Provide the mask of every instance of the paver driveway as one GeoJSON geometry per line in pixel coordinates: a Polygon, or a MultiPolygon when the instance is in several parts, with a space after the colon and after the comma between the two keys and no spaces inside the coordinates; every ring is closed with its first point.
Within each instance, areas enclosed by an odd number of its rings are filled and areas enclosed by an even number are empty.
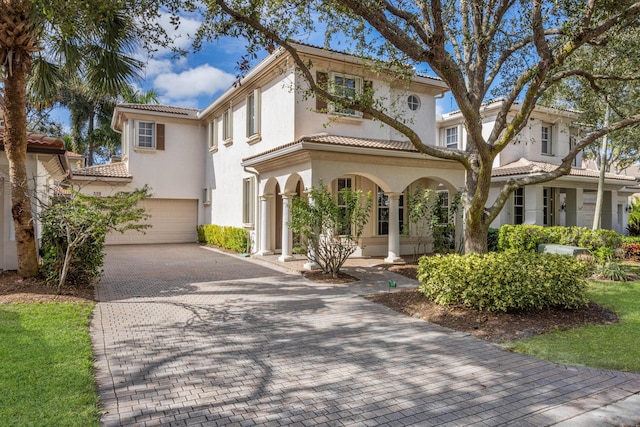
{"type": "Polygon", "coordinates": [[[296,275],[282,273],[236,257],[206,250],[195,245],[113,246],[107,249],[105,275],[99,287],[92,331],[100,398],[104,406],[103,424],[107,426],[190,425],[488,425],[548,426],[640,392],[640,375],[559,366],[503,351],[494,345],[402,315],[363,299],[359,295],[385,290],[388,272],[356,272],[364,279],[357,284],[339,285],[314,284],[296,275]]]}

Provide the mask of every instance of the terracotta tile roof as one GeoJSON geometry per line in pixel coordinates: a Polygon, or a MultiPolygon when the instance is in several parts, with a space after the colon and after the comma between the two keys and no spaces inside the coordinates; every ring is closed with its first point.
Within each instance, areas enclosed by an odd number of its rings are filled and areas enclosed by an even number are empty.
{"type": "MultiPolygon", "coordinates": [[[[493,169],[492,176],[497,177],[550,172],[556,169],[558,165],[544,162],[532,161],[522,158],[517,161],[493,169]]],[[[570,173],[567,175],[574,176],[597,178],[599,177],[599,171],[591,169],[572,167],[570,173]]],[[[618,175],[610,173],[606,173],[605,176],[608,179],[612,179],[630,181],[636,181],[635,177],[624,175],[618,175]]]]}
{"type": "MultiPolygon", "coordinates": [[[[540,109],[544,109],[554,111],[560,113],[560,112],[575,115],[580,113],[580,111],[565,108],[557,107],[549,107],[541,105],[536,105],[533,111],[539,111],[540,109]]],[[[481,107],[486,109],[495,104],[501,104],[507,101],[503,98],[496,98],[487,101],[481,104],[481,107]]],[[[442,118],[446,119],[450,118],[454,116],[460,115],[461,111],[459,110],[454,110],[449,112],[442,114],[442,118]]],[[[523,104],[519,102],[514,102],[511,108],[519,107],[523,104]]]]}
{"type": "Polygon", "coordinates": [[[132,178],[132,175],[128,172],[126,164],[123,162],[116,162],[108,164],[87,167],[71,171],[74,177],[84,177],[107,178],[132,178]]]}
{"type": "MultiPolygon", "coordinates": [[[[58,138],[32,133],[27,134],[28,151],[37,151],[39,150],[57,152],[63,153],[65,149],[64,145],[64,141],[58,138]]],[[[4,149],[4,140],[5,128],[0,125],[0,145],[2,145],[2,149],[4,149]]]]}
{"type": "Polygon", "coordinates": [[[53,185],[51,188],[55,196],[70,196],[71,194],[71,192],[69,190],[58,185],[53,185]]]}
{"type": "Polygon", "coordinates": [[[349,137],[333,135],[325,135],[323,136],[314,136],[301,138],[301,141],[312,142],[333,145],[347,146],[390,150],[399,151],[410,151],[417,152],[414,146],[409,141],[383,140],[364,138],[349,137]]]}
{"type": "Polygon", "coordinates": [[[118,107],[145,111],[165,113],[187,116],[193,116],[195,117],[199,110],[190,108],[179,107],[162,105],[150,104],[118,104],[118,107]]]}
{"type": "Polygon", "coordinates": [[[374,139],[350,137],[322,134],[314,136],[306,136],[296,141],[285,144],[243,159],[244,162],[270,153],[276,152],[295,145],[301,145],[306,142],[323,144],[337,146],[344,146],[387,150],[409,152],[418,152],[409,141],[382,140],[374,139]]]}
{"type": "Polygon", "coordinates": [[[84,156],[81,154],[76,153],[68,151],[66,153],[67,158],[72,159],[77,159],[75,160],[83,159],[84,156]]]}

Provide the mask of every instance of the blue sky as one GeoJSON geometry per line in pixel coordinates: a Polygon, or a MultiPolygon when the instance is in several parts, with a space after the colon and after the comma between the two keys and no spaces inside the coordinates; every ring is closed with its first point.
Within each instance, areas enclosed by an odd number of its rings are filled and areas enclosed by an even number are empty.
{"type": "MultiPolygon", "coordinates": [[[[147,64],[141,80],[134,82],[135,86],[143,90],[155,89],[159,96],[160,104],[203,109],[233,84],[238,73],[237,64],[246,50],[246,40],[227,37],[205,44],[200,51],[194,53],[191,47],[192,41],[188,35],[194,34],[200,23],[196,16],[182,17],[180,27],[176,30],[169,22],[169,16],[165,15],[162,20],[166,29],[174,40],[176,46],[190,52],[185,56],[175,57],[171,50],[161,48],[151,56],[141,50],[135,56],[147,64]]],[[[456,108],[449,95],[438,101],[439,112],[447,112],[456,108]]],[[[319,33],[306,36],[304,42],[316,45],[323,45],[324,34],[319,33]]],[[[62,110],[53,111],[53,118],[68,125],[68,114],[62,110]]]]}

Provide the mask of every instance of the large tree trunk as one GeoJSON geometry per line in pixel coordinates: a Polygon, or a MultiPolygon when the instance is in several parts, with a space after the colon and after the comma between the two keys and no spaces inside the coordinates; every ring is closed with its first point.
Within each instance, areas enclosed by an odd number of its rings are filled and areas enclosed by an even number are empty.
{"type": "Polygon", "coordinates": [[[466,254],[473,253],[487,253],[488,232],[489,226],[483,223],[470,225],[468,220],[464,228],[464,250],[466,254]]]}
{"type": "Polygon", "coordinates": [[[14,62],[12,73],[5,73],[4,85],[5,95],[5,150],[9,164],[9,176],[11,187],[11,201],[18,260],[18,274],[23,277],[35,277],[38,273],[38,260],[35,242],[35,234],[26,163],[27,144],[26,123],[26,77],[28,66],[14,62]]]}
{"type": "Polygon", "coordinates": [[[467,170],[465,188],[465,195],[463,200],[464,216],[464,253],[487,253],[487,248],[488,230],[491,221],[488,220],[486,212],[486,206],[491,186],[491,174],[493,157],[490,152],[480,153],[474,149],[470,156],[470,166],[467,170]]]}

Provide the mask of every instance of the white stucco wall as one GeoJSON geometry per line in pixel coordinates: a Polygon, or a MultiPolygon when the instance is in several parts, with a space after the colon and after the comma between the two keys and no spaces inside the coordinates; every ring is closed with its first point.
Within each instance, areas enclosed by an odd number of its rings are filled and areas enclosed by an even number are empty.
{"type": "MultiPolygon", "coordinates": [[[[305,95],[304,90],[309,87],[303,76],[297,75],[297,85],[300,89],[296,93],[295,136],[297,140],[303,136],[325,132],[329,134],[353,137],[387,140],[407,140],[407,137],[394,129],[376,120],[353,117],[344,117],[334,114],[316,112],[316,99],[305,95]]],[[[364,77],[363,79],[372,81],[376,99],[380,100],[391,115],[395,114],[416,132],[420,135],[424,143],[434,145],[436,141],[436,126],[435,97],[426,92],[425,86],[415,85],[409,88],[391,88],[389,83],[379,78],[364,77]],[[420,107],[414,112],[407,107],[407,99],[408,95],[416,95],[420,100],[420,107]]],[[[343,72],[339,69],[331,69],[329,64],[318,63],[314,71],[328,72],[343,72]]],[[[348,69],[344,72],[360,76],[357,70],[348,69]]]]}
{"type": "MultiPolygon", "coordinates": [[[[220,140],[216,149],[207,152],[206,185],[212,187],[212,203],[209,209],[208,222],[219,225],[243,227],[243,179],[255,176],[250,172],[245,171],[241,164],[244,158],[259,154],[294,141],[295,94],[291,89],[291,71],[274,75],[272,80],[249,82],[235,95],[233,106],[233,142],[226,144],[220,140]],[[246,96],[256,88],[260,88],[260,137],[259,141],[251,140],[246,134],[246,96]]],[[[220,119],[224,110],[221,108],[211,116],[216,122],[218,135],[222,135],[222,123],[220,119]]],[[[259,208],[257,181],[253,207],[259,208]]]]}
{"type": "Polygon", "coordinates": [[[127,162],[129,170],[133,176],[133,181],[129,184],[129,188],[140,188],[146,184],[152,187],[151,191],[154,198],[179,199],[201,199],[205,164],[202,154],[206,149],[206,129],[197,123],[189,122],[177,122],[160,117],[140,116],[133,116],[130,120],[152,121],[165,124],[165,150],[137,148],[133,144],[133,127],[129,126],[124,134],[124,140],[128,147],[128,155],[127,162]]]}

